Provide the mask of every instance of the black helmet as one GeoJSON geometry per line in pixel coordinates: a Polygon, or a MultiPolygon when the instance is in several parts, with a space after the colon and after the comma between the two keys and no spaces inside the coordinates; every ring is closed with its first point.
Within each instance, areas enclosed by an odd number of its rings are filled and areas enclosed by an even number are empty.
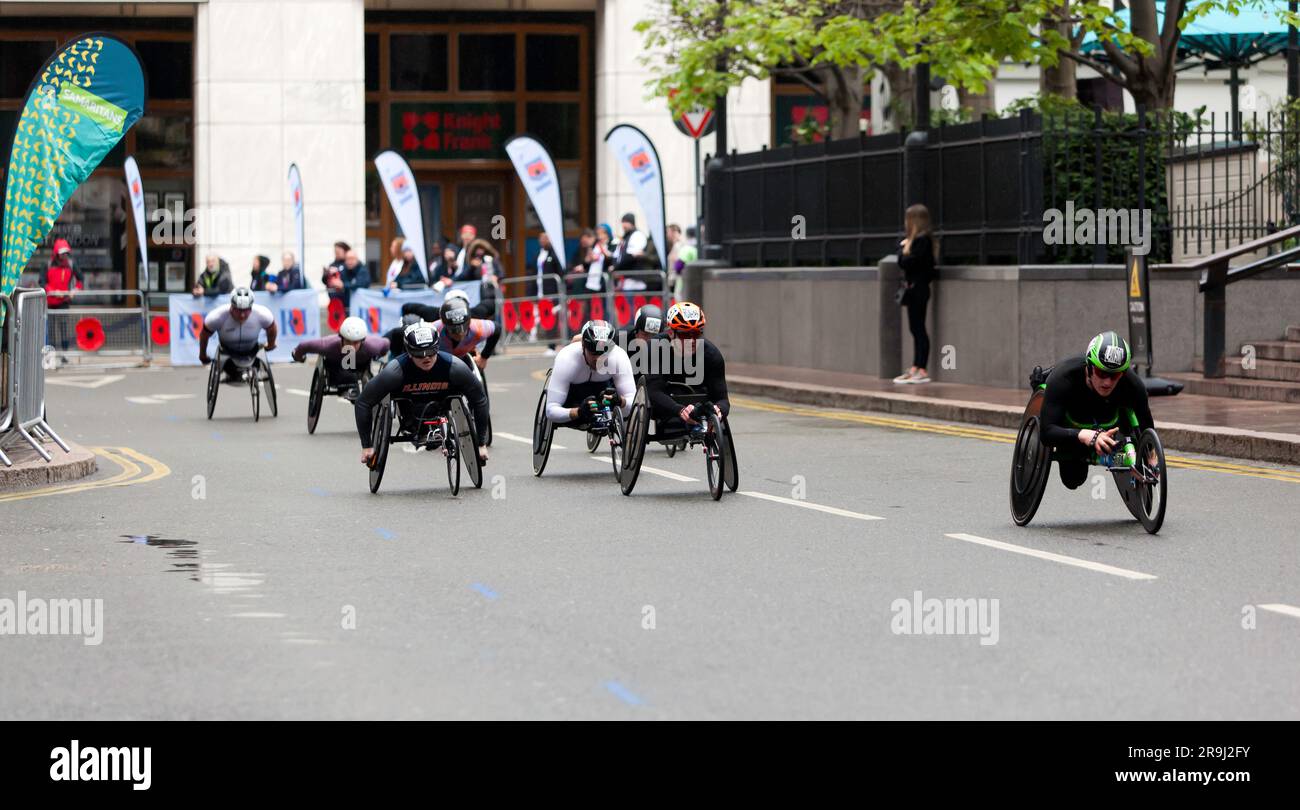
{"type": "Polygon", "coordinates": [[[406,353],[412,357],[427,357],[437,354],[437,338],[430,323],[418,322],[405,327],[403,340],[406,353]]]}
{"type": "Polygon", "coordinates": [[[444,329],[457,334],[465,332],[468,328],[471,317],[468,306],[464,300],[455,298],[444,301],[440,309],[440,317],[444,329]]]}
{"type": "Polygon", "coordinates": [[[643,306],[637,311],[633,330],[635,332],[646,332],[652,334],[659,334],[663,329],[663,313],[659,306],[648,304],[643,306]]]}
{"type": "Polygon", "coordinates": [[[598,355],[603,355],[610,351],[615,345],[615,333],[611,324],[603,320],[590,320],[585,323],[582,329],[581,338],[583,348],[598,355]]]}
{"type": "Polygon", "coordinates": [[[420,315],[413,312],[410,312],[403,315],[401,320],[401,324],[403,328],[422,321],[423,320],[420,315]]]}

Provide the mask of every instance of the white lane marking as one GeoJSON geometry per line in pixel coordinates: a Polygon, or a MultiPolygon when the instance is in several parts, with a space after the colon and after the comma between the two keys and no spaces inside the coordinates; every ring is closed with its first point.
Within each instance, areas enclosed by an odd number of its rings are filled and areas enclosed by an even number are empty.
{"type": "Polygon", "coordinates": [[[155,394],[151,396],[157,399],[164,400],[172,400],[191,399],[196,397],[196,395],[191,393],[187,393],[183,394],[155,394]]]}
{"type": "Polygon", "coordinates": [[[87,379],[63,378],[47,375],[45,381],[46,385],[57,385],[90,389],[94,389],[123,380],[125,375],[116,375],[106,375],[87,379]]]}
{"type": "Polygon", "coordinates": [[[754,491],[741,491],[737,494],[762,499],[827,513],[840,516],[863,520],[884,520],[885,518],[868,514],[854,512],[842,509],[754,491]]]}
{"type": "MultiPolygon", "coordinates": [[[[493,436],[529,445],[531,447],[533,443],[531,438],[526,438],[518,435],[497,430],[493,430],[493,436]]],[[[567,449],[565,446],[552,442],[551,448],[562,450],[567,449]]]]}
{"type": "Polygon", "coordinates": [[[129,397],[125,397],[125,400],[134,404],[145,405],[159,405],[164,404],[164,400],[156,399],[150,396],[131,396],[129,397]]]}
{"type": "Polygon", "coordinates": [[[258,612],[246,612],[242,613],[231,614],[231,617],[236,618],[285,618],[285,614],[280,613],[258,612]]]}
{"type": "Polygon", "coordinates": [[[1271,604],[1263,604],[1259,605],[1260,608],[1296,618],[1300,618],[1300,607],[1277,603],[1271,604]]]}
{"type": "MultiPolygon", "coordinates": [[[[700,479],[690,477],[664,470],[643,465],[640,469],[642,472],[646,472],[680,482],[698,482],[700,479]]],[[[598,451],[597,453],[587,455],[587,457],[593,460],[606,465],[613,464],[608,456],[598,451]]]]}
{"type": "Polygon", "coordinates": [[[1156,580],[1157,576],[1095,562],[1030,548],[963,533],[946,533],[946,537],[987,546],[993,548],[1029,556],[1135,580],[1156,580]]]}
{"type": "Polygon", "coordinates": [[[310,392],[301,389],[293,388],[281,389],[290,394],[301,396],[308,397],[310,396],[310,392]]]}
{"type": "Polygon", "coordinates": [[[403,443],[401,447],[403,452],[413,454],[419,453],[421,449],[410,443],[403,443]]]}

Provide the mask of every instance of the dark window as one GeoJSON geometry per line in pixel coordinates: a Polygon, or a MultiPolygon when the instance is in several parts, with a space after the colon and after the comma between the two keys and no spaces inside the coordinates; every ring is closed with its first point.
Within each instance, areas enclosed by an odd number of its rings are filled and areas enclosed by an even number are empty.
{"type": "Polygon", "coordinates": [[[55,51],[55,42],[51,41],[0,41],[0,98],[24,98],[33,80],[45,62],[55,51]]]}
{"type": "Polygon", "coordinates": [[[365,145],[367,161],[371,160],[380,150],[380,137],[379,104],[374,102],[365,104],[365,145]]]}
{"type": "Polygon", "coordinates": [[[14,133],[16,128],[19,111],[15,110],[0,110],[0,166],[7,166],[10,156],[14,133]]]}
{"type": "Polygon", "coordinates": [[[446,91],[448,87],[448,71],[447,38],[446,34],[405,34],[399,35],[395,34],[390,37],[390,89],[394,91],[446,91]]]}
{"type": "Polygon", "coordinates": [[[544,144],[556,160],[580,159],[580,124],[579,105],[575,103],[534,103],[526,104],[526,128],[544,144]]]}
{"type": "Polygon", "coordinates": [[[142,41],[137,42],[135,47],[140,56],[146,70],[148,93],[152,99],[190,99],[192,95],[192,43],[172,41],[142,41]]]}
{"type": "Polygon", "coordinates": [[[173,115],[169,116],[149,115],[139,119],[133,130],[135,137],[135,150],[134,155],[141,166],[182,170],[192,168],[193,154],[189,116],[173,115]]]}
{"type": "Polygon", "coordinates": [[[526,36],[526,89],[530,91],[579,91],[580,38],[576,35],[552,35],[530,34],[526,36]]]}
{"type": "Polygon", "coordinates": [[[459,90],[464,91],[494,91],[499,92],[515,90],[515,34],[461,34],[458,41],[459,55],[459,90]]]}
{"type": "Polygon", "coordinates": [[[365,81],[365,92],[379,92],[380,74],[378,34],[368,33],[364,37],[365,81]]]}

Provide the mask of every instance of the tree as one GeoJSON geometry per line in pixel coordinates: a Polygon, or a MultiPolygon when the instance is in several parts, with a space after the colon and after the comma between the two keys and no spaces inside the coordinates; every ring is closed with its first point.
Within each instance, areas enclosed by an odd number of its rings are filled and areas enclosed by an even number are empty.
{"type": "Polygon", "coordinates": [[[871,19],[887,11],[901,9],[904,0],[659,0],[652,15],[635,26],[643,36],[655,77],[651,83],[652,95],[667,98],[675,116],[697,105],[713,106],[714,100],[749,78],[791,77],[826,99],[829,110],[829,129],[831,138],[855,137],[864,97],[864,87],[874,68],[884,62],[865,35],[871,19]]]}

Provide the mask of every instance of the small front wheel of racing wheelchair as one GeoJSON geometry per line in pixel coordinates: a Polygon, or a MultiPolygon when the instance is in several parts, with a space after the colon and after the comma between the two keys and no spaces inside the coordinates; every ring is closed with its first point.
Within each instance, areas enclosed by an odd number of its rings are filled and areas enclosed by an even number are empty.
{"type": "Polygon", "coordinates": [[[1025,526],[1033,519],[1045,491],[1051,468],[1051,449],[1042,442],[1041,429],[1041,410],[1045,395],[1043,389],[1034,391],[1022,417],[1019,432],[1016,440],[1010,479],[1010,501],[1013,520],[1017,525],[1025,526]]]}
{"type": "Polygon", "coordinates": [[[371,493],[376,493],[379,489],[383,476],[390,443],[393,418],[393,406],[390,399],[386,398],[374,407],[372,421],[372,447],[374,451],[369,470],[369,485],[371,493]]]}
{"type": "Polygon", "coordinates": [[[1155,534],[1160,530],[1165,516],[1167,491],[1167,467],[1162,442],[1154,429],[1146,428],[1136,442],[1136,460],[1134,466],[1126,470],[1112,470],[1116,484],[1128,509],[1141,523],[1148,533],[1155,534]]]}

